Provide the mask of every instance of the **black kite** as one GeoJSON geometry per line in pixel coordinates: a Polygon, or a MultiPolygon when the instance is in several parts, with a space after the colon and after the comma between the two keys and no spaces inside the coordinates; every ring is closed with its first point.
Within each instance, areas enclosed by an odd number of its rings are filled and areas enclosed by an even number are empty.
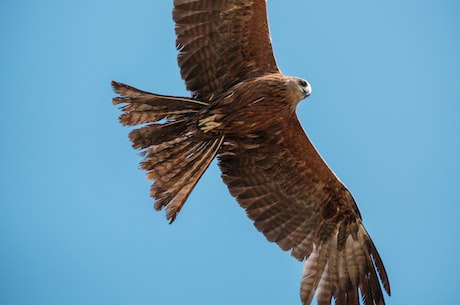
{"type": "Polygon", "coordinates": [[[301,126],[295,112],[299,102],[312,92],[308,82],[300,78],[284,76],[275,63],[267,21],[266,0],[174,0],[173,18],[176,24],[178,59],[182,77],[192,94],[192,98],[156,95],[116,82],[111,83],[120,96],[113,99],[113,104],[124,104],[120,120],[123,125],[143,125],[129,134],[134,148],[140,149],[145,157],[140,167],[147,171],[147,178],[153,180],[151,195],[155,200],[155,210],[166,208],[168,219],[173,222],[188,196],[213,159],[217,154],[223,179],[232,194],[269,241],[275,242],[284,250],[291,250],[291,255],[300,260],[306,260],[301,285],[301,299],[303,304],[310,304],[316,290],[318,304],[330,304],[333,297],[336,304],[359,304],[360,293],[364,304],[385,304],[380,283],[390,295],[388,278],[381,259],[362,223],[361,215],[351,194],[323,160],[309,140],[301,126]]]}

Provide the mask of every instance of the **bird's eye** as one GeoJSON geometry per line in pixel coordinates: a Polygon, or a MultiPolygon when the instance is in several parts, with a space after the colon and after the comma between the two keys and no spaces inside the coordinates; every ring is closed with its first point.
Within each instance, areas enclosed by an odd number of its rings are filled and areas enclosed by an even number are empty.
{"type": "Polygon", "coordinates": [[[299,85],[302,87],[307,87],[307,82],[304,80],[299,80],[299,85]]]}

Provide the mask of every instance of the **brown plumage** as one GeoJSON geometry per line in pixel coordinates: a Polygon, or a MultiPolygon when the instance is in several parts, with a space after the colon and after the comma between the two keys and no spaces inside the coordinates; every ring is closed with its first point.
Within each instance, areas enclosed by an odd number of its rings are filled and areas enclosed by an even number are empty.
{"type": "Polygon", "coordinates": [[[273,55],[267,21],[265,0],[175,0],[173,14],[176,25],[178,59],[182,76],[193,98],[166,96],[145,92],[117,82],[111,82],[119,96],[113,99],[113,104],[124,104],[120,122],[125,125],[144,125],[129,134],[134,148],[141,149],[145,158],[140,167],[147,171],[147,178],[153,180],[151,195],[155,200],[155,210],[166,208],[168,219],[173,222],[191,191],[217,154],[223,179],[232,194],[269,241],[275,242],[284,250],[289,250],[295,258],[306,261],[301,282],[301,299],[303,304],[310,304],[316,290],[318,304],[330,304],[333,298],[336,304],[360,304],[360,297],[364,304],[385,304],[380,282],[390,295],[388,278],[381,259],[362,223],[361,216],[352,195],[321,158],[300,125],[295,112],[297,104],[311,93],[310,85],[303,79],[285,76],[279,71],[273,55]]]}

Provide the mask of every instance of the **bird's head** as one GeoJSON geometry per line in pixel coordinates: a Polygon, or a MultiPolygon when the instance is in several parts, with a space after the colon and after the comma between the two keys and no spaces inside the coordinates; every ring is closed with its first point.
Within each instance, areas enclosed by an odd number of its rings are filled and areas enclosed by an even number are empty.
{"type": "Polygon", "coordinates": [[[305,80],[301,78],[297,78],[297,84],[300,90],[303,97],[304,98],[308,98],[306,97],[310,96],[312,91],[311,86],[308,81],[305,80]]]}
{"type": "Polygon", "coordinates": [[[304,79],[296,77],[288,77],[288,81],[291,92],[293,99],[296,100],[296,104],[297,103],[311,95],[312,90],[310,85],[309,82],[304,79]]]}

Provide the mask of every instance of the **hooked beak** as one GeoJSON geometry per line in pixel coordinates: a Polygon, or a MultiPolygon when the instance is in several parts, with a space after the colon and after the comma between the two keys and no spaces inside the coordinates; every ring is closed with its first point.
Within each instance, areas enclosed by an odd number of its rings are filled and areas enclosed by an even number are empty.
{"type": "Polygon", "coordinates": [[[305,99],[306,98],[311,95],[312,89],[311,91],[311,86],[306,87],[308,88],[302,88],[302,92],[305,99]]]}

